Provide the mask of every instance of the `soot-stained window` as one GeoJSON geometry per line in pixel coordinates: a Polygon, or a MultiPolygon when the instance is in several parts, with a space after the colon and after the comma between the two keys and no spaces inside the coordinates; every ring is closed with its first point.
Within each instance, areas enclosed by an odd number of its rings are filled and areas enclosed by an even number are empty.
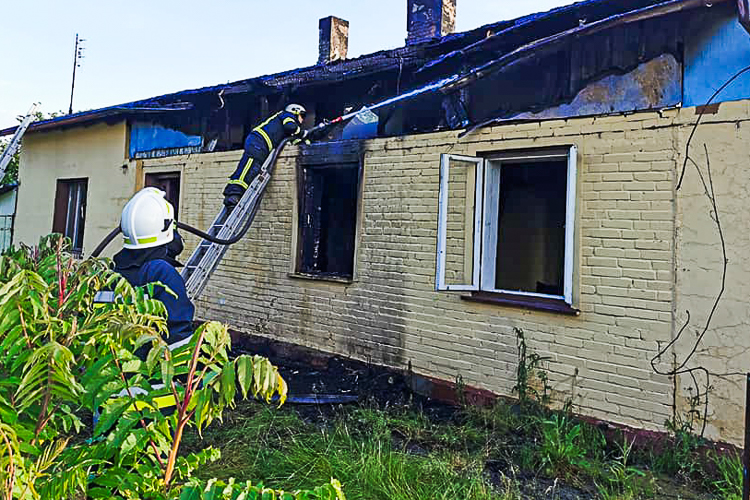
{"type": "Polygon", "coordinates": [[[357,155],[335,152],[331,154],[330,148],[319,147],[312,150],[318,152],[303,156],[300,163],[298,192],[299,200],[298,255],[296,269],[297,274],[336,278],[351,279],[354,273],[359,188],[360,182],[360,162],[357,155]]]}

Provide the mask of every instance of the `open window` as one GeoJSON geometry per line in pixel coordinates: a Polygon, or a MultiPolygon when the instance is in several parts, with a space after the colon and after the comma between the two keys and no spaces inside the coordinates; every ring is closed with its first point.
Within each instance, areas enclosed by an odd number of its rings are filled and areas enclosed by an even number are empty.
{"type": "Polygon", "coordinates": [[[54,216],[53,221],[53,232],[61,234],[71,239],[73,255],[81,256],[83,249],[83,241],[86,213],[87,189],[88,179],[69,179],[57,181],[54,216]]]}
{"type": "Polygon", "coordinates": [[[443,154],[441,160],[439,210],[439,220],[440,230],[438,234],[437,283],[438,290],[478,290],[480,281],[480,241],[482,217],[482,187],[484,175],[484,161],[479,158],[443,154]]]}
{"type": "Polygon", "coordinates": [[[451,155],[441,155],[441,171],[436,286],[437,290],[469,290],[507,296],[560,300],[572,305],[576,184],[576,149],[572,147],[496,154],[482,158],[451,155]]]}

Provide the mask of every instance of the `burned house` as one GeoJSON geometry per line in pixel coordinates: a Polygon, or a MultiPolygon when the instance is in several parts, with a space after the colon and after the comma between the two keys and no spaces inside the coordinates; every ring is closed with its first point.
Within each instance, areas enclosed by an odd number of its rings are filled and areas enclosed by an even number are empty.
{"type": "Polygon", "coordinates": [[[198,304],[199,317],[227,322],[233,329],[413,372],[422,391],[438,391],[459,375],[468,386],[510,396],[517,366],[517,331],[522,330],[531,349],[550,359],[547,365],[557,404],[570,398],[580,414],[654,430],[687,408],[689,396],[699,393],[707,415],[706,435],[737,442],[741,434],[743,385],[750,339],[746,334],[750,269],[742,257],[747,247],[748,156],[750,79],[741,71],[750,64],[750,42],[733,1],[675,0],[592,0],[455,34],[456,0],[408,0],[408,32],[405,47],[347,59],[348,22],[333,17],[320,20],[319,63],[310,67],[66,116],[33,125],[24,139],[15,240],[29,242],[53,229],[69,235],[84,255],[117,223],[124,202],[143,185],[161,185],[177,208],[179,219],[205,229],[221,205],[221,190],[240,156],[244,136],[259,119],[292,100],[310,109],[307,127],[366,105],[409,94],[350,121],[327,128],[310,147],[287,147],[281,155],[256,222],[245,239],[230,248],[198,304]]]}

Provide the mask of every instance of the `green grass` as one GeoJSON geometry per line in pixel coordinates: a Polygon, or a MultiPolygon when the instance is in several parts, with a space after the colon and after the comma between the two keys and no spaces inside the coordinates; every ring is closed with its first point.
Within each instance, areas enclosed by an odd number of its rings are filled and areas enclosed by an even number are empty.
{"type": "Polygon", "coordinates": [[[222,452],[222,460],[200,470],[200,476],[259,481],[272,488],[307,488],[327,482],[332,476],[342,481],[348,500],[422,500],[451,499],[482,500],[514,498],[513,484],[509,482],[505,491],[494,491],[483,476],[486,457],[481,453],[471,453],[460,450],[450,444],[441,446],[434,452],[409,453],[409,446],[440,434],[424,417],[413,414],[396,415],[391,421],[385,414],[372,410],[357,410],[324,425],[307,424],[289,410],[249,406],[243,416],[237,416],[206,435],[202,443],[192,436],[190,446],[216,445],[222,452]]]}
{"type": "Polygon", "coordinates": [[[742,458],[739,453],[729,453],[731,454],[713,455],[712,458],[717,469],[717,477],[713,480],[711,485],[715,491],[719,492],[719,498],[726,500],[738,500],[742,497],[743,477],[743,469],[742,458]]]}
{"type": "Polygon", "coordinates": [[[663,493],[673,493],[678,487],[680,499],[734,498],[741,478],[741,467],[735,456],[713,457],[715,472],[703,483],[711,491],[701,491],[700,485],[671,476],[657,477],[649,470],[656,463],[668,470],[674,470],[677,455],[691,465],[699,462],[684,449],[665,449],[663,456],[635,457],[632,443],[617,438],[608,444],[600,430],[567,414],[538,408],[531,412],[501,402],[492,408],[465,408],[447,421],[434,422],[422,413],[402,408],[384,410],[350,406],[341,409],[334,415],[318,415],[306,423],[292,407],[277,408],[255,403],[242,403],[239,408],[226,414],[224,423],[209,427],[202,439],[193,434],[186,436],[185,446],[192,450],[213,446],[221,450],[222,459],[199,470],[200,477],[259,481],[272,489],[309,488],[328,482],[332,476],[341,481],[348,500],[520,500],[521,480],[527,486],[537,478],[557,479],[561,484],[581,489],[603,500],[635,500],[657,498],[663,493]],[[486,464],[493,464],[491,476],[486,464]]]}

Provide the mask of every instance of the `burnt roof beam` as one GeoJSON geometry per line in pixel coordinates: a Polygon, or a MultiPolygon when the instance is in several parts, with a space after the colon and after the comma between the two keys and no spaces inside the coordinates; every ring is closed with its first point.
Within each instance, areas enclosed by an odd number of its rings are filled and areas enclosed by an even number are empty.
{"type": "MultiPolygon", "coordinates": [[[[532,58],[547,54],[557,49],[562,44],[567,42],[570,38],[588,36],[620,25],[633,23],[665,15],[707,6],[707,0],[671,0],[648,7],[612,16],[596,22],[567,30],[557,34],[528,43],[506,54],[499,58],[488,62],[470,71],[466,74],[452,79],[440,88],[445,93],[449,93],[464,87],[477,80],[489,75],[506,70],[532,58]]],[[[709,5],[722,3],[730,0],[714,0],[709,5]]]]}

